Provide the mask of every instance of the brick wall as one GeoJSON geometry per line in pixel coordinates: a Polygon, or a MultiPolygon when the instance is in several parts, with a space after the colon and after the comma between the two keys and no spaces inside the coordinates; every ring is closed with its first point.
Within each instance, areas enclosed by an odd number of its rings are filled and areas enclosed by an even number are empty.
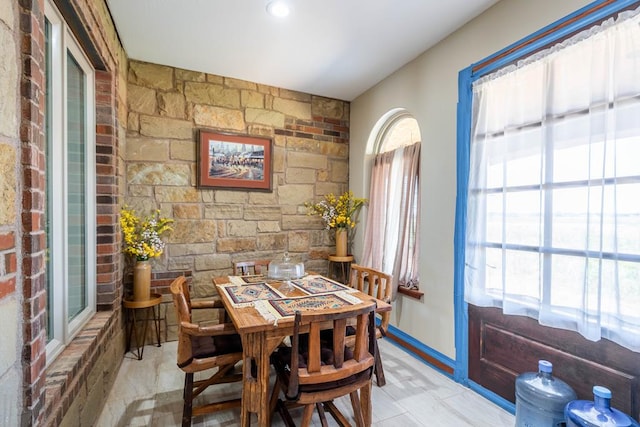
{"type": "Polygon", "coordinates": [[[19,139],[21,150],[14,163],[22,172],[14,188],[21,189],[21,210],[18,216],[20,225],[14,234],[9,232],[4,240],[14,239],[22,251],[0,250],[17,278],[16,287],[22,298],[22,318],[18,320],[15,330],[24,332],[22,339],[22,386],[20,415],[22,425],[90,425],[97,415],[121,362],[124,349],[123,324],[120,302],[123,291],[120,247],[121,239],[118,226],[119,200],[125,188],[120,177],[123,162],[119,145],[125,130],[121,123],[126,123],[126,59],[105,4],[101,1],[77,0],[55,2],[89,57],[96,71],[96,91],[97,253],[97,314],[56,359],[47,365],[45,346],[46,342],[45,223],[44,218],[45,196],[44,114],[45,110],[44,77],[44,0],[27,0],[18,2],[2,2],[1,14],[9,3],[16,8],[19,26],[13,32],[20,47],[19,60],[23,67],[14,74],[19,77],[20,105],[19,139]]]}
{"type": "Polygon", "coordinates": [[[233,261],[281,256],[286,249],[295,260],[305,262],[307,269],[322,272],[327,270],[326,256],[332,249],[331,235],[323,229],[319,218],[307,216],[304,202],[316,199],[327,193],[341,193],[348,188],[349,103],[215,75],[130,60],[128,76],[128,105],[126,161],[127,203],[143,215],[155,209],[175,220],[173,232],[168,236],[166,252],[154,262],[154,271],[193,271],[193,295],[201,297],[215,294],[212,277],[230,274],[233,261]],[[198,129],[267,137],[273,140],[273,189],[271,193],[196,187],[198,129]]]}
{"type": "Polygon", "coordinates": [[[21,59],[23,66],[20,85],[21,107],[20,139],[22,144],[21,156],[22,174],[21,180],[23,184],[21,221],[22,251],[21,261],[24,326],[22,328],[24,334],[23,341],[23,423],[38,425],[42,422],[45,402],[46,332],[45,254],[44,211],[45,162],[44,157],[44,60],[44,4],[42,0],[19,2],[20,7],[21,59]]]}

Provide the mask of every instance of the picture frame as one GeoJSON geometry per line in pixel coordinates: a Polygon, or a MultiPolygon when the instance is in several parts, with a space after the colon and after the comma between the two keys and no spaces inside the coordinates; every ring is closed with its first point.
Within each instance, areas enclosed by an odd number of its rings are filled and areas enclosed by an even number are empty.
{"type": "Polygon", "coordinates": [[[207,130],[199,130],[198,135],[198,154],[197,158],[198,172],[198,186],[225,189],[239,189],[271,192],[272,188],[272,139],[264,137],[223,133],[207,130]]]}

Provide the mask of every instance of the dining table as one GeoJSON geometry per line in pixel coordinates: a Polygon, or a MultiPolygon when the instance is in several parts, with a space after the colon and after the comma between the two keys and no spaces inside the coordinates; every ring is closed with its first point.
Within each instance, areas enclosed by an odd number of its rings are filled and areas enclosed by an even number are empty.
{"type": "MultiPolygon", "coordinates": [[[[293,319],[296,310],[349,309],[359,304],[363,305],[375,298],[321,275],[311,274],[295,280],[280,280],[258,275],[250,276],[225,276],[212,278],[229,317],[241,337],[243,350],[243,360],[242,369],[243,377],[241,411],[241,426],[246,427],[251,425],[252,414],[256,414],[258,426],[270,426],[269,382],[270,376],[270,356],[285,339],[293,334],[293,319]]],[[[366,426],[371,424],[371,387],[364,387],[361,393],[361,403],[366,426]]],[[[391,311],[391,304],[376,299],[376,312],[391,311]]]]}

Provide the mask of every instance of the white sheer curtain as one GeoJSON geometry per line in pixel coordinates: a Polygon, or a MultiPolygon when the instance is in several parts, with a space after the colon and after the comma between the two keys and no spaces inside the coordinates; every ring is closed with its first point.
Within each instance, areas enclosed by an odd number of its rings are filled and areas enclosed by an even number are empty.
{"type": "Polygon", "coordinates": [[[623,13],[615,22],[611,19],[525,61],[478,80],[473,87],[473,114],[468,197],[465,267],[465,300],[476,305],[502,307],[505,314],[518,314],[537,318],[541,324],[577,331],[590,340],[607,338],[635,351],[640,351],[640,15],[635,11],[623,13]]]}
{"type": "Polygon", "coordinates": [[[418,189],[419,173],[420,143],[410,145],[376,155],[372,169],[369,202],[364,243],[363,265],[392,274],[394,285],[393,297],[395,298],[398,285],[416,288],[419,282],[417,263],[418,259],[418,246],[416,240],[419,215],[419,193],[418,189]]]}

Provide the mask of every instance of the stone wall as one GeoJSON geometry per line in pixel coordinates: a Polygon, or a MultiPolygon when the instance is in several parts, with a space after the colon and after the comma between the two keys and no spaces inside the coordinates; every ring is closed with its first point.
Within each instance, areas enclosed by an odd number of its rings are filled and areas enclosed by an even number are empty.
{"type": "Polygon", "coordinates": [[[21,72],[18,54],[18,44],[17,29],[18,23],[16,2],[0,2],[0,93],[2,97],[0,104],[0,197],[2,201],[0,205],[0,322],[1,327],[0,338],[1,345],[0,350],[0,425],[19,425],[22,408],[22,383],[21,350],[22,336],[21,323],[22,319],[21,300],[22,284],[19,280],[17,256],[20,234],[17,191],[18,187],[18,169],[20,152],[19,131],[20,110],[19,105],[18,78],[21,72]]]}
{"type": "Polygon", "coordinates": [[[233,261],[278,257],[288,250],[295,260],[304,262],[308,270],[325,272],[327,268],[326,256],[332,250],[331,236],[323,228],[319,218],[307,216],[304,202],[320,198],[323,194],[344,192],[348,186],[349,103],[220,76],[134,61],[130,61],[128,77],[128,108],[126,162],[127,204],[144,214],[156,209],[175,220],[165,253],[155,261],[154,271],[193,271],[194,296],[205,296],[215,294],[211,279],[216,276],[230,274],[233,261]],[[199,129],[267,137],[273,140],[273,191],[268,193],[239,190],[199,188],[196,181],[197,161],[197,134],[199,129]]]}

